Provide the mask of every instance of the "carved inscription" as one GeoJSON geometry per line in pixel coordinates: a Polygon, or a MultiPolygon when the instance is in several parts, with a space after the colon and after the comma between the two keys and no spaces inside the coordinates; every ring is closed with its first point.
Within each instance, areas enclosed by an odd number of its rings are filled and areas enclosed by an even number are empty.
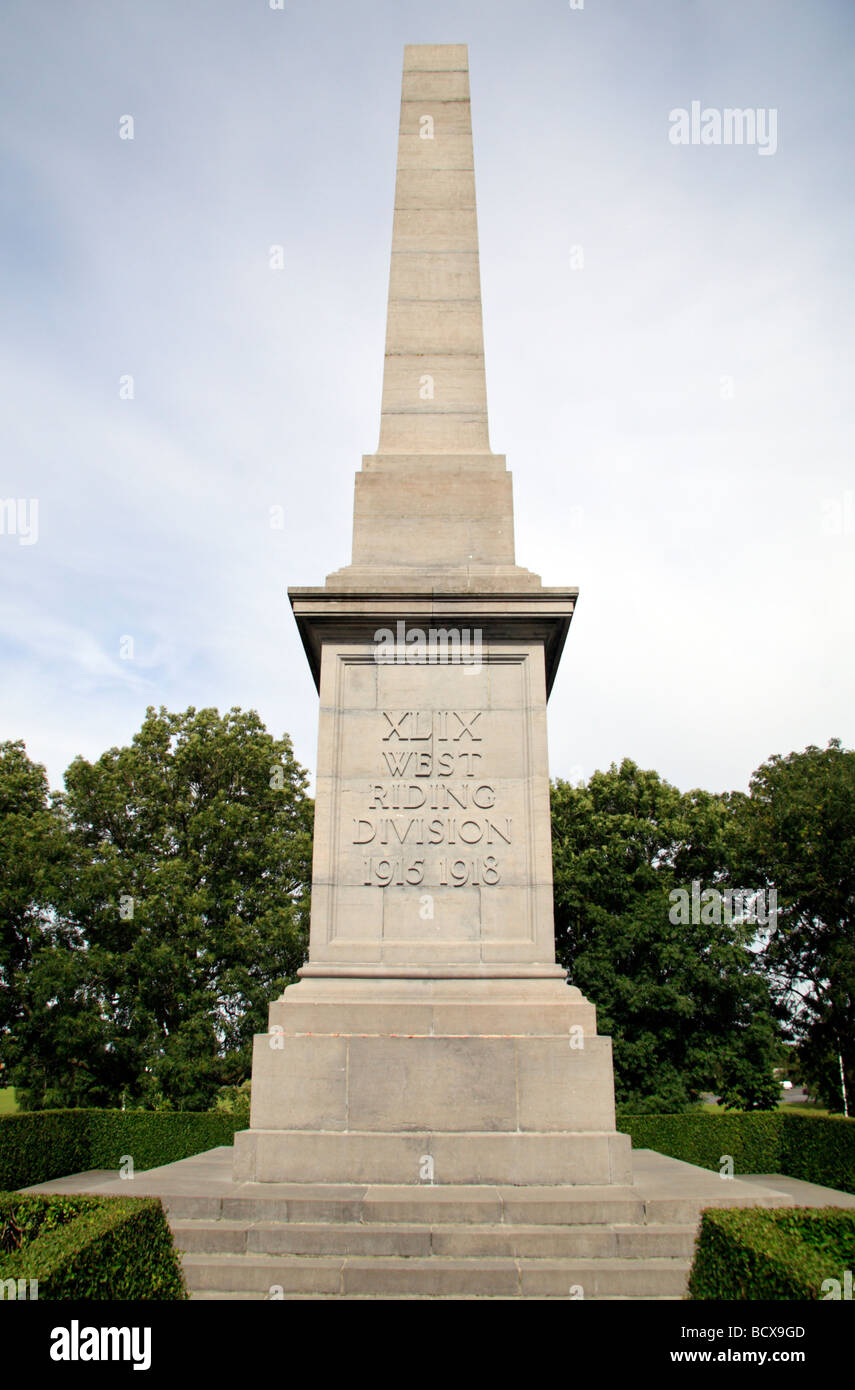
{"type": "Polygon", "coordinates": [[[501,849],[512,844],[512,819],[497,806],[497,792],[489,777],[489,761],[484,748],[489,716],[482,710],[379,710],[377,778],[368,785],[364,814],[353,818],[351,842],[364,850],[363,884],[379,886],[417,886],[427,883],[456,887],[477,885],[494,886],[501,882],[501,849]]]}

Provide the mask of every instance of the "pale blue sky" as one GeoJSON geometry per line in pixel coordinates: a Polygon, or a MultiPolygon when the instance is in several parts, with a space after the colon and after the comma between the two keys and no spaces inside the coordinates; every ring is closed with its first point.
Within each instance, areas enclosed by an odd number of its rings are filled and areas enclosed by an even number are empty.
{"type": "Polygon", "coordinates": [[[855,744],[852,182],[854,11],[851,4],[789,0],[586,0],[582,11],[563,3],[294,3],[274,12],[265,0],[111,0],[62,5],[6,0],[0,22],[0,141],[2,145],[2,498],[39,499],[38,543],[0,534],[1,738],[22,737],[58,787],[70,758],[130,740],[148,704],[256,707],[274,733],[291,732],[301,761],[314,769],[317,699],[285,596],[286,585],[317,583],[349,559],[353,471],[377,443],[402,49],[406,42],[467,42],[470,54],[491,440],[514,472],[518,561],[552,584],[579,584],[582,593],[549,709],[552,774],[577,777],[627,755],[683,786],[740,787],[764,757],[837,736],[855,744]],[[692,103],[777,110],[778,151],[670,144],[668,112],[692,103]],[[285,246],[285,270],[269,270],[269,245],[285,246]],[[119,400],[119,377],[134,375],[135,400],[119,400]],[[135,117],[135,140],[118,139],[123,114],[135,117]],[[269,508],[285,505],[284,529],[269,529],[269,508]],[[134,660],[120,659],[121,636],[134,637],[134,660]],[[584,269],[572,269],[572,247],[583,246],[584,269]]]}

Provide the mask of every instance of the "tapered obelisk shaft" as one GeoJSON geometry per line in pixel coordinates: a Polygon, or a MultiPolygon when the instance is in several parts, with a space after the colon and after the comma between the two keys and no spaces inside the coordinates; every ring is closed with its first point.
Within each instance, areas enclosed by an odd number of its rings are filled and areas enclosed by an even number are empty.
{"type": "Polygon", "coordinates": [[[355,486],[352,564],[328,577],[327,588],[378,591],[392,587],[409,591],[496,589],[507,592],[541,587],[538,578],[515,564],[512,483],[503,455],[493,454],[489,446],[467,49],[465,45],[410,45],[405,48],[379,445],[376,454],[365,456],[355,486]]]}
{"type": "Polygon", "coordinates": [[[489,452],[474,172],[467,49],[465,45],[409,46],[405,50],[401,105],[379,454],[460,454],[489,452]]]}

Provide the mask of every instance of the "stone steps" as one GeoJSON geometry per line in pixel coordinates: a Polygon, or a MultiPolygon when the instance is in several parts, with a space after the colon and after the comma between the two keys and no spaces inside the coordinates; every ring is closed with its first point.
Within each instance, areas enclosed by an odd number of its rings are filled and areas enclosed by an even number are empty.
{"type": "Polygon", "coordinates": [[[675,1183],[673,1193],[645,1191],[629,1185],[552,1187],[339,1185],[323,1184],[241,1184],[231,1196],[214,1187],[208,1196],[201,1182],[193,1194],[163,1192],[162,1196],[171,1221],[217,1220],[304,1224],[335,1223],[437,1225],[452,1224],[550,1226],[617,1225],[694,1226],[703,1207],[792,1205],[792,1199],[778,1193],[768,1194],[743,1184],[721,1184],[715,1175],[702,1173],[703,1186],[681,1193],[675,1183]]]}
{"type": "Polygon", "coordinates": [[[191,1293],[210,1292],[230,1298],[236,1293],[271,1297],[271,1290],[287,1299],[297,1293],[332,1298],[350,1295],[389,1298],[411,1295],[455,1298],[462,1295],[510,1297],[579,1297],[592,1298],[669,1296],[678,1298],[684,1293],[691,1262],[686,1259],[613,1257],[549,1259],[418,1257],[279,1256],[207,1252],[185,1254],[182,1259],[191,1293]]]}
{"type": "MultiPolygon", "coordinates": [[[[163,1194],[171,1220],[196,1219],[315,1223],[474,1224],[576,1225],[618,1223],[631,1224],[644,1222],[647,1205],[632,1186],[524,1187],[466,1186],[287,1184],[242,1184],[233,1196],[199,1190],[197,1195],[163,1194]]],[[[696,1220],[698,1203],[685,1203],[684,1223],[696,1220]]]]}
{"type": "Polygon", "coordinates": [[[700,1211],[705,1207],[789,1205],[793,1200],[776,1189],[720,1180],[718,1175],[654,1155],[638,1153],[641,1180],[634,1184],[549,1186],[215,1182],[215,1160],[197,1164],[181,1183],[157,1183],[182,1257],[192,1297],[209,1299],[380,1298],[491,1298],[574,1299],[571,1289],[580,1286],[586,1299],[678,1299],[685,1296],[700,1211]]]}
{"type": "MultiPolygon", "coordinates": [[[[225,1146],[134,1176],[133,1194],[157,1196],[165,1206],[193,1296],[208,1300],[254,1300],[327,1298],[450,1299],[572,1298],[570,1286],[580,1284],[585,1298],[660,1300],[684,1297],[699,1213],[705,1208],[852,1205],[853,1197],[779,1177],[721,1180],[720,1175],[647,1150],[633,1151],[633,1184],[540,1186],[349,1183],[260,1183],[235,1181],[232,1148],[225,1146]]],[[[128,1184],[109,1172],[70,1175],[30,1190],[128,1196],[128,1184]]]]}
{"type": "Polygon", "coordinates": [[[173,1220],[172,1229],[178,1249],[189,1254],[260,1254],[306,1256],[373,1256],[479,1258],[692,1258],[695,1230],[694,1225],[612,1225],[604,1228],[591,1225],[543,1225],[415,1224],[247,1221],[225,1220],[173,1220]]]}
{"type": "Polygon", "coordinates": [[[692,1259],[698,1207],[689,1202],[681,1220],[657,1220],[637,1189],[628,1186],[563,1188],[246,1184],[230,1193],[165,1196],[167,1211],[192,1296],[209,1299],[346,1298],[561,1298],[621,1298],[682,1298],[692,1259]]]}

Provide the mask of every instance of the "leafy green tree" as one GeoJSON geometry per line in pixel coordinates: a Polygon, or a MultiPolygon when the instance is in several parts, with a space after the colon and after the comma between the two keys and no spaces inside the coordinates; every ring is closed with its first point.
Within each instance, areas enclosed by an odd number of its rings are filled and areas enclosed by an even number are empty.
{"type": "Polygon", "coordinates": [[[80,943],[74,928],[61,919],[54,908],[61,885],[71,871],[71,849],[61,802],[51,796],[45,769],[28,758],[23,741],[0,743],[0,1045],[4,1082],[26,1088],[18,1100],[36,1099],[39,1104],[58,1104],[70,1096],[74,1103],[96,1102],[100,1093],[90,1091],[85,1059],[90,1051],[103,1049],[105,1039],[97,1005],[88,991],[83,961],[73,948],[80,943]]]}
{"type": "Polygon", "coordinates": [[[744,864],[747,871],[777,893],[777,913],[765,935],[765,960],[775,993],[789,1011],[806,1082],[830,1109],[843,1109],[842,1062],[850,1113],[855,1113],[855,753],[833,738],[824,750],[812,744],[800,753],[771,757],[754,772],[748,796],[739,798],[736,806],[744,864]]]}
{"type": "Polygon", "coordinates": [[[220,1087],[239,1085],[250,1072],[252,1035],[266,1028],[266,1006],[305,960],[311,871],[312,809],[305,772],[295,760],[289,738],[273,739],[254,712],[190,709],[180,715],[150,708],[130,747],[113,748],[92,764],[78,757],[69,768],[60,805],[68,826],[68,865],[54,892],[61,938],[32,965],[30,988],[33,1003],[60,1014],[63,1025],[40,1034],[37,1009],[17,1023],[10,1081],[24,1092],[24,1104],[81,1103],[86,1096],[107,1103],[198,1109],[209,1107],[220,1087]],[[68,1084],[68,1063],[74,1053],[76,1084],[68,1084]]]}
{"type": "Polygon", "coordinates": [[[552,812],[557,954],[575,984],[597,1005],[600,1031],[613,1036],[617,1101],[626,1108],[675,1111],[697,1103],[703,1091],[715,1091],[728,1106],[767,1109],[777,1102],[779,1087],[773,1076],[779,1030],[768,991],[751,948],[755,929],[721,911],[718,920],[680,921],[672,893],[697,881],[707,888],[726,889],[733,830],[729,798],[698,791],[683,794],[654,773],[625,760],[577,787],[557,780],[552,791],[552,812]]]}
{"type": "Polygon", "coordinates": [[[49,806],[49,789],[45,769],[29,760],[23,741],[0,743],[0,1029],[7,1028],[17,1009],[17,988],[31,960],[34,940],[38,938],[51,895],[51,866],[56,862],[58,821],[49,806]]]}

